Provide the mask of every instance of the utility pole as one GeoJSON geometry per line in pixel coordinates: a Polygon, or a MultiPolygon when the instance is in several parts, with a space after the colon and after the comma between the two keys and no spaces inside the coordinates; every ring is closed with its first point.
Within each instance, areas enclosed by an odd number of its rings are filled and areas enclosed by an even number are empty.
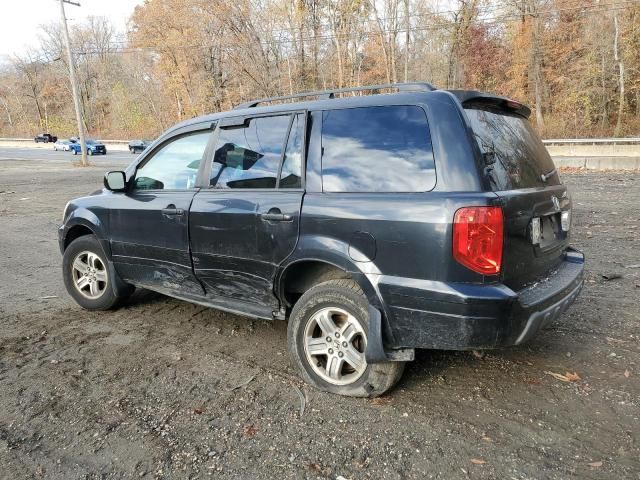
{"type": "Polygon", "coordinates": [[[74,62],[71,50],[71,45],[65,12],[64,3],[76,6],[80,6],[80,3],[74,2],[70,0],[60,0],[60,5],[62,20],[68,59],[70,80],[71,84],[78,129],[80,142],[81,156],[81,166],[88,166],[87,153],[84,130],[82,110],[77,85],[74,62]]]}

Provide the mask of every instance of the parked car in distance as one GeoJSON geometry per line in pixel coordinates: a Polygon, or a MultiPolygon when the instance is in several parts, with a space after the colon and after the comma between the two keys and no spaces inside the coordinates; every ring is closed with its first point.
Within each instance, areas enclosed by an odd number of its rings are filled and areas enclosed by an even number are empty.
{"type": "Polygon", "coordinates": [[[177,298],[254,318],[288,321],[288,347],[292,362],[304,380],[319,389],[344,395],[372,397],[391,389],[418,348],[457,350],[485,349],[523,344],[550,322],[556,321],[577,297],[583,285],[584,256],[570,245],[572,200],[549,155],[529,121],[530,109],[517,101],[477,91],[437,90],[427,84],[399,84],[320,92],[252,101],[226,112],[190,119],[168,130],[124,170],[107,172],[102,191],[67,203],[59,233],[65,288],[80,306],[94,311],[114,308],[138,286],[177,298]],[[374,91],[372,95],[342,96],[352,91],[374,91]],[[284,102],[307,96],[320,97],[312,101],[284,102]]]}
{"type": "Polygon", "coordinates": [[[35,143],[50,143],[48,142],[55,143],[58,139],[59,138],[48,133],[42,133],[37,135],[34,139],[35,143]]]}
{"type": "Polygon", "coordinates": [[[143,152],[152,142],[148,140],[133,140],[129,142],[128,146],[130,153],[134,154],[143,152]]]}
{"type": "Polygon", "coordinates": [[[62,151],[69,151],[70,149],[70,145],[74,142],[69,139],[70,140],[58,140],[54,143],[53,147],[55,151],[61,150],[62,151]]]}
{"type": "MultiPolygon", "coordinates": [[[[90,155],[100,155],[98,154],[106,155],[107,150],[104,144],[98,141],[91,139],[87,139],[86,142],[87,154],[90,155]]],[[[69,146],[74,155],[80,154],[81,150],[81,146],[79,142],[75,143],[71,143],[69,146]]]]}

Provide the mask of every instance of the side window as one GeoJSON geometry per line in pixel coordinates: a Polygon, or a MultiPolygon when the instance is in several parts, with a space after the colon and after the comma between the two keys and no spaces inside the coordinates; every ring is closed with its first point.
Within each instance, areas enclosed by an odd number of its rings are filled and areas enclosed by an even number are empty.
{"type": "Polygon", "coordinates": [[[136,171],[134,186],[135,190],[164,189],[189,189],[194,188],[198,170],[208,141],[212,130],[208,130],[185,135],[171,141],[162,147],[136,171]]]}
{"type": "Polygon", "coordinates": [[[283,164],[280,177],[279,188],[302,188],[302,183],[301,179],[302,173],[302,165],[305,125],[304,114],[296,114],[293,120],[285,152],[283,164]]]}
{"type": "Polygon", "coordinates": [[[290,119],[289,115],[263,117],[250,119],[249,125],[241,128],[220,129],[210,176],[210,186],[219,189],[242,188],[275,188],[282,155],[282,150],[289,125],[290,119]]]}
{"type": "Polygon", "coordinates": [[[322,172],[323,192],[418,192],[431,190],[435,185],[435,167],[429,130],[425,112],[418,106],[377,106],[369,107],[325,111],[323,115],[322,138],[322,172]]]}

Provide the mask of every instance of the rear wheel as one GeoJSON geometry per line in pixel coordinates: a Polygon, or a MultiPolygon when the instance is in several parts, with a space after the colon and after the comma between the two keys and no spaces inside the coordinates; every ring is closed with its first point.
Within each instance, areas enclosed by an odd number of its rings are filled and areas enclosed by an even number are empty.
{"type": "Polygon", "coordinates": [[[67,291],[78,304],[87,310],[107,310],[115,307],[133,291],[132,287],[125,284],[113,276],[117,274],[109,266],[99,241],[94,235],[86,235],[75,239],[66,249],[63,256],[63,279],[67,291]]]}
{"type": "Polygon", "coordinates": [[[289,321],[288,332],[288,347],[293,362],[306,382],[321,390],[348,396],[367,397],[379,396],[391,388],[400,378],[404,369],[404,362],[392,362],[368,364],[365,358],[369,322],[368,313],[368,301],[359,287],[353,280],[341,279],[328,281],[314,286],[301,297],[294,307],[289,321]]]}

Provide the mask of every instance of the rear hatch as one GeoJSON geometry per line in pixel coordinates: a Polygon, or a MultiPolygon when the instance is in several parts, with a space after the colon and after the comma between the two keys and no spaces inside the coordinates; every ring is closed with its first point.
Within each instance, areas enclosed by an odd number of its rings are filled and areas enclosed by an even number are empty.
{"type": "Polygon", "coordinates": [[[529,109],[518,103],[499,97],[475,97],[462,103],[482,155],[483,174],[487,183],[500,199],[503,210],[505,231],[502,270],[502,282],[516,291],[528,284],[538,281],[552,274],[562,261],[564,252],[568,245],[571,216],[571,202],[566,188],[561,182],[557,171],[550,156],[528,119],[529,109]]]}

